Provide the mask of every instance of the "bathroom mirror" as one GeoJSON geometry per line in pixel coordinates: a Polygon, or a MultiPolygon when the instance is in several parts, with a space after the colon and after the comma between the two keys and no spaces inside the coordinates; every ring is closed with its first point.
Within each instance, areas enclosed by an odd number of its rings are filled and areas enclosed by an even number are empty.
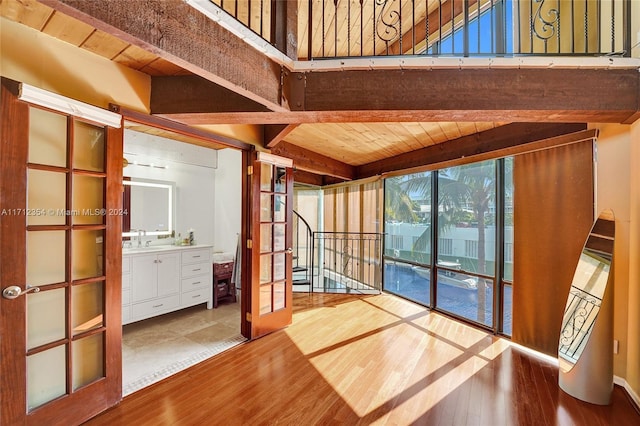
{"type": "Polygon", "coordinates": [[[609,275],[613,252],[614,234],[614,227],[613,214],[606,210],[599,217],[595,223],[588,237],[583,249],[573,278],[569,295],[565,308],[559,346],[559,356],[564,362],[564,370],[570,370],[580,357],[589,340],[590,335],[600,311],[609,275]]]}
{"type": "Polygon", "coordinates": [[[123,237],[130,237],[137,236],[139,230],[143,230],[147,236],[158,236],[171,235],[175,228],[174,224],[175,216],[175,183],[165,181],[131,178],[131,180],[124,180],[123,205],[128,212],[128,220],[123,220],[123,237]]]}

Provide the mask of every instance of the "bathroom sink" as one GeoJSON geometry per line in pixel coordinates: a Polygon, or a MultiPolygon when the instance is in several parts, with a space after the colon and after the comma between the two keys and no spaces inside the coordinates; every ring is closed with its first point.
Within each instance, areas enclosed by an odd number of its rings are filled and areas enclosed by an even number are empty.
{"type": "Polygon", "coordinates": [[[144,252],[148,252],[164,250],[176,248],[173,246],[168,245],[164,245],[162,246],[157,246],[139,247],[135,247],[129,248],[127,247],[123,248],[123,253],[127,254],[128,253],[144,252]]]}

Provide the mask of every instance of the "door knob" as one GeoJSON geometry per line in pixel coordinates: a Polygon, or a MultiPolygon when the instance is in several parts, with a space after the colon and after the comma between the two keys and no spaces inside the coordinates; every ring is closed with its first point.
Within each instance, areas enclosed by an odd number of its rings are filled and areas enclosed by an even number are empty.
{"type": "Polygon", "coordinates": [[[285,251],[289,254],[293,253],[293,249],[291,248],[289,248],[285,251]]]}
{"type": "Polygon", "coordinates": [[[35,287],[27,286],[23,292],[19,286],[15,285],[11,286],[5,288],[2,293],[3,297],[7,299],[15,299],[24,294],[26,294],[32,291],[36,293],[40,291],[40,287],[35,287]]]}

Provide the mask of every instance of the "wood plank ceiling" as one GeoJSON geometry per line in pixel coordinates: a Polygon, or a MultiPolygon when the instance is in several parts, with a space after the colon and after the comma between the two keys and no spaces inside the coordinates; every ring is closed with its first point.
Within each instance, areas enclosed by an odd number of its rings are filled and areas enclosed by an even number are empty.
{"type": "MultiPolygon", "coordinates": [[[[300,124],[281,140],[314,153],[354,166],[358,166],[445,142],[497,127],[508,123],[488,122],[387,122],[383,123],[342,123],[300,124]]],[[[167,76],[190,75],[191,73],[167,60],[141,48],[126,42],[34,0],[5,0],[0,3],[0,16],[19,23],[125,66],[152,76],[167,76]]],[[[307,1],[302,1],[301,14],[306,13],[307,1]]],[[[301,40],[300,46],[306,46],[306,40],[301,40]]],[[[306,28],[299,33],[306,34],[306,28]]],[[[301,20],[303,26],[307,24],[301,20]]],[[[137,129],[145,131],[150,129],[137,129]]]]}

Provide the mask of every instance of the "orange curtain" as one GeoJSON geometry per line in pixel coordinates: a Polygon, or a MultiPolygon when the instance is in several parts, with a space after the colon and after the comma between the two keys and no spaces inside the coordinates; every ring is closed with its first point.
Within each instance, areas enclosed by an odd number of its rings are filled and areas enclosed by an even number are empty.
{"type": "Polygon", "coordinates": [[[594,220],[594,183],[593,140],[589,140],[545,150],[519,155],[514,158],[514,263],[513,286],[513,322],[512,341],[556,357],[563,313],[573,275],[581,252],[594,220]]]}

